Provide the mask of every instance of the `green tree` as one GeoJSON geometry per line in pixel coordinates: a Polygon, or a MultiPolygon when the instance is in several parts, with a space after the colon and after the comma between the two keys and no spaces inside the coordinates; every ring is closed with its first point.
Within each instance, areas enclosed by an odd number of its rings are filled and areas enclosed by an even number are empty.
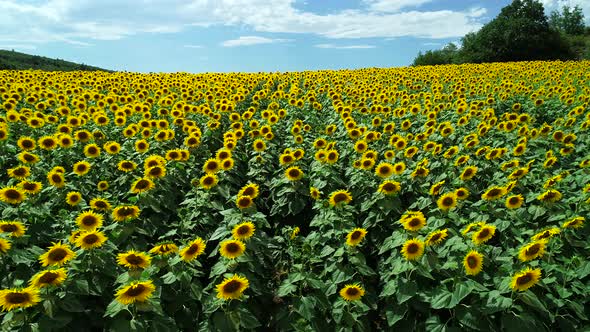
{"type": "Polygon", "coordinates": [[[514,0],[511,4],[503,8],[498,16],[475,33],[466,35],[462,40],[463,45],[460,57],[463,62],[472,62],[476,63],[487,62],[523,61],[537,60],[571,59],[575,57],[568,44],[557,31],[551,29],[542,4],[535,0],[514,0]]]}
{"type": "Polygon", "coordinates": [[[419,52],[417,56],[413,62],[413,66],[431,65],[435,65],[450,64],[457,63],[458,58],[459,48],[454,43],[450,43],[440,50],[431,50],[424,52],[426,53],[419,52]]]}
{"type": "Polygon", "coordinates": [[[549,21],[550,25],[555,29],[567,34],[572,35],[581,35],[585,33],[584,15],[581,8],[577,5],[572,8],[566,5],[567,6],[563,6],[562,11],[560,12],[556,10],[551,13],[549,21]]]}

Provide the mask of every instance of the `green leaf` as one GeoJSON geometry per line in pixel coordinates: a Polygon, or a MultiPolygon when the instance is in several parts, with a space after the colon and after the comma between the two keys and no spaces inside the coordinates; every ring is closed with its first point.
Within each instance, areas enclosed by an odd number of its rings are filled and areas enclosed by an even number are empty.
{"type": "Polygon", "coordinates": [[[380,295],[380,297],[386,297],[394,294],[397,290],[397,284],[395,280],[392,280],[388,282],[387,283],[383,289],[383,290],[380,295]]]}
{"type": "Polygon", "coordinates": [[[298,313],[308,321],[310,321],[313,319],[313,315],[315,304],[315,300],[311,297],[302,297],[300,301],[300,305],[298,309],[298,313]]]}
{"type": "Polygon", "coordinates": [[[453,293],[450,292],[446,290],[442,290],[442,291],[433,297],[431,301],[431,308],[436,309],[449,308],[453,307],[451,306],[453,299],[453,293]]]}
{"type": "Polygon", "coordinates": [[[104,317],[115,317],[120,311],[125,310],[127,306],[122,304],[116,300],[113,300],[107,307],[105,311],[104,317]]]}
{"type": "Polygon", "coordinates": [[[168,273],[162,276],[162,280],[164,284],[171,284],[177,281],[177,279],[176,275],[172,272],[168,272],[168,273]]]}
{"type": "Polygon", "coordinates": [[[255,316],[250,312],[246,309],[242,309],[241,311],[240,309],[240,325],[246,329],[251,330],[261,326],[261,324],[255,316]]]}
{"type": "Polygon", "coordinates": [[[545,306],[532,291],[529,290],[520,294],[519,298],[525,303],[533,308],[538,311],[547,314],[551,319],[553,322],[553,317],[551,313],[547,310],[545,306]]]}
{"type": "Polygon", "coordinates": [[[452,300],[451,307],[455,307],[458,304],[467,296],[471,293],[473,289],[469,286],[463,283],[459,282],[456,286],[454,291],[452,300]]]}
{"type": "Polygon", "coordinates": [[[411,280],[409,281],[405,281],[401,279],[398,284],[398,291],[396,295],[399,304],[401,304],[412,298],[412,297],[416,295],[416,292],[418,288],[416,282],[411,280]]]}
{"type": "Polygon", "coordinates": [[[406,305],[391,305],[393,306],[388,306],[385,313],[386,314],[387,322],[389,327],[393,327],[396,323],[403,319],[406,314],[408,309],[406,305]]]}
{"type": "Polygon", "coordinates": [[[281,285],[278,290],[277,292],[277,296],[282,297],[286,296],[291,294],[297,290],[297,286],[291,283],[290,282],[289,280],[285,280],[281,285]]]}

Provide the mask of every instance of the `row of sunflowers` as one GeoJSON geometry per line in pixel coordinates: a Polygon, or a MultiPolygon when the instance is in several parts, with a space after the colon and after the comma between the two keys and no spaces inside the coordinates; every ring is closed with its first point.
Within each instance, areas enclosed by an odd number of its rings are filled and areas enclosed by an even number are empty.
{"type": "Polygon", "coordinates": [[[158,74],[79,72],[0,71],[0,319],[5,330],[198,330],[365,331],[374,330],[485,331],[529,329],[574,331],[589,328],[590,248],[586,218],[590,209],[590,62],[531,62],[515,63],[286,73],[158,74]]]}

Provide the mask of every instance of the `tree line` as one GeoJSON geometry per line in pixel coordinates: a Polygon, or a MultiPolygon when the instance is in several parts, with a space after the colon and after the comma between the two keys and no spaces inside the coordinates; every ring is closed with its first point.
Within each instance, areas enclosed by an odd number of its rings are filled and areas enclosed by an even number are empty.
{"type": "Polygon", "coordinates": [[[553,11],[548,18],[545,14],[543,4],[536,0],[514,0],[511,4],[503,8],[497,17],[482,27],[479,31],[470,33],[461,38],[461,47],[451,42],[439,50],[433,50],[418,53],[413,63],[414,66],[427,65],[474,63],[518,61],[549,60],[571,60],[590,59],[590,27],[586,27],[584,23],[584,14],[579,6],[571,7],[566,5],[559,11],[553,11]]]}

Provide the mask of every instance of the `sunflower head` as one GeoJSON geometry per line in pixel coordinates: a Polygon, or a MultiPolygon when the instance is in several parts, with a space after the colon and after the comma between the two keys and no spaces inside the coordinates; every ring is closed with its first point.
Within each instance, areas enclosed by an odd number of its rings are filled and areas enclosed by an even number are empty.
{"type": "Polygon", "coordinates": [[[249,281],[244,277],[239,276],[235,274],[232,277],[226,278],[219,284],[216,286],[217,292],[217,297],[224,300],[240,299],[243,293],[249,286],[249,281]]]}
{"type": "Polygon", "coordinates": [[[296,166],[291,166],[293,167],[289,167],[285,172],[285,177],[290,181],[297,181],[301,179],[304,175],[303,171],[298,167],[296,166]]]}
{"type": "Polygon", "coordinates": [[[133,220],[138,218],[141,212],[141,211],[138,206],[132,205],[121,205],[123,206],[118,206],[113,210],[112,215],[113,219],[118,222],[125,221],[133,220]]]}
{"type": "Polygon", "coordinates": [[[32,307],[37,304],[41,301],[38,288],[34,287],[29,287],[22,289],[6,289],[0,290],[0,307],[2,307],[3,311],[10,311],[15,309],[32,307]]]}
{"type": "Polygon", "coordinates": [[[238,257],[242,255],[245,251],[246,247],[242,241],[238,240],[226,240],[221,242],[219,251],[222,256],[229,259],[233,259],[238,257]]]}
{"type": "Polygon", "coordinates": [[[464,257],[463,264],[465,269],[465,273],[468,275],[476,275],[480,272],[481,272],[483,264],[483,255],[482,255],[476,251],[472,250],[464,257]]]}
{"type": "Polygon", "coordinates": [[[403,256],[406,260],[418,260],[423,255],[424,251],[424,243],[420,240],[415,238],[413,239],[407,240],[402,247],[401,252],[403,256]]]}
{"type": "Polygon", "coordinates": [[[22,203],[26,198],[25,192],[16,187],[8,186],[10,187],[5,187],[0,189],[0,201],[10,204],[16,205],[22,203]]]}
{"type": "Polygon", "coordinates": [[[134,250],[131,250],[117,255],[117,260],[118,264],[131,269],[145,269],[150,265],[151,261],[151,257],[147,254],[143,252],[138,252],[134,250]]]}
{"type": "Polygon", "coordinates": [[[133,281],[128,285],[121,288],[115,293],[116,300],[122,304],[127,305],[136,303],[140,303],[144,302],[150,298],[155,290],[155,285],[150,281],[133,281]]]}
{"type": "Polygon", "coordinates": [[[178,252],[178,248],[176,244],[169,242],[165,242],[156,245],[149,251],[150,253],[161,256],[167,256],[173,253],[174,253],[178,252]]]}
{"type": "Polygon", "coordinates": [[[207,174],[203,176],[202,176],[199,181],[199,185],[206,190],[208,190],[216,186],[218,182],[218,177],[214,174],[207,174]]]}
{"type": "Polygon", "coordinates": [[[199,237],[190,242],[180,251],[180,255],[184,261],[189,262],[195,259],[199,256],[204,253],[206,246],[205,242],[199,237]]]}
{"type": "Polygon", "coordinates": [[[347,245],[352,247],[356,246],[363,240],[367,233],[367,230],[363,228],[355,228],[347,234],[346,241],[347,245]]]}
{"type": "Polygon", "coordinates": [[[6,221],[2,220],[1,222],[0,220],[0,232],[5,233],[6,233],[11,237],[20,237],[24,235],[27,228],[26,227],[22,222],[18,221],[6,221]]]}
{"type": "Polygon", "coordinates": [[[255,230],[255,226],[252,222],[248,221],[249,222],[243,222],[234,226],[232,233],[234,239],[241,240],[246,240],[250,238],[254,235],[255,230]]]}
{"type": "Polygon", "coordinates": [[[36,274],[31,278],[30,282],[30,286],[37,288],[40,288],[52,286],[58,286],[62,284],[66,280],[67,276],[67,272],[63,267],[58,269],[50,269],[42,271],[36,274]]]}
{"type": "Polygon", "coordinates": [[[429,246],[433,246],[441,244],[448,236],[448,229],[444,229],[442,230],[438,230],[434,231],[427,235],[426,242],[425,240],[425,245],[429,246]]]}
{"type": "Polygon", "coordinates": [[[250,207],[254,204],[253,201],[253,199],[249,196],[238,196],[236,200],[236,204],[238,208],[242,209],[246,209],[250,207]]]}
{"type": "Polygon", "coordinates": [[[95,230],[89,231],[84,231],[79,234],[75,241],[75,245],[85,250],[90,250],[101,247],[106,242],[107,238],[102,232],[95,230]]]}
{"type": "Polygon", "coordinates": [[[356,301],[360,299],[364,296],[365,292],[364,288],[357,284],[349,284],[342,288],[339,293],[342,298],[346,301],[356,301]]]}
{"type": "Polygon", "coordinates": [[[352,196],[348,191],[344,190],[337,190],[339,191],[332,192],[329,199],[329,202],[331,206],[336,206],[345,205],[349,204],[352,200],[352,196]]]}
{"type": "Polygon", "coordinates": [[[494,235],[496,230],[496,227],[491,225],[484,225],[478,230],[480,231],[475,232],[472,237],[472,241],[477,245],[483,244],[484,243],[491,239],[494,235]]]}
{"type": "Polygon", "coordinates": [[[539,282],[541,278],[541,269],[535,269],[527,268],[517,273],[512,277],[511,284],[511,288],[515,291],[525,291],[539,282]]]}
{"type": "Polygon", "coordinates": [[[439,209],[446,212],[452,209],[456,206],[457,202],[457,197],[455,192],[451,192],[443,195],[437,200],[437,205],[439,209]]]}
{"type": "Polygon", "coordinates": [[[69,246],[60,242],[58,242],[52,245],[46,252],[39,257],[39,260],[43,266],[57,265],[60,266],[66,263],[75,257],[75,253],[71,250],[69,246]]]}

